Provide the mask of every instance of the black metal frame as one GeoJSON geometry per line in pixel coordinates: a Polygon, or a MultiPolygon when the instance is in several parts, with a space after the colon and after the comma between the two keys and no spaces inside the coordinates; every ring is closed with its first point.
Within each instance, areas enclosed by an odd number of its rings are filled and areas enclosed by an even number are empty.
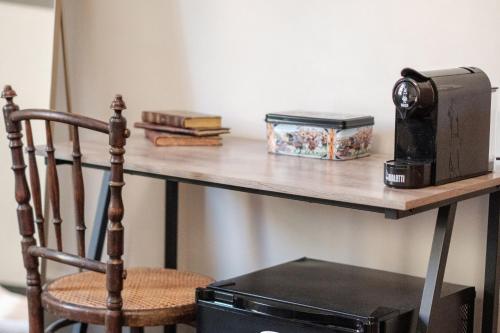
{"type": "MultiPolygon", "coordinates": [[[[500,268],[500,186],[489,188],[458,196],[450,200],[445,200],[414,209],[406,210],[388,209],[380,207],[307,197],[290,194],[209,182],[201,180],[187,179],[137,171],[125,170],[125,173],[135,175],[164,180],[166,197],[165,226],[165,237],[164,268],[177,268],[178,202],[179,182],[270,196],[321,204],[374,212],[383,213],[387,219],[399,219],[437,208],[438,212],[431,251],[421,303],[417,328],[417,333],[441,333],[432,331],[432,322],[437,319],[433,317],[434,310],[439,302],[443,280],[458,202],[483,195],[489,194],[488,232],[487,244],[482,329],[482,333],[497,333],[498,322],[497,318],[498,312],[500,268]]],[[[107,221],[106,208],[109,198],[108,178],[109,174],[109,168],[84,162],[83,166],[105,171],[101,187],[101,191],[89,249],[89,257],[98,260],[100,259],[107,221]]],[[[86,324],[80,324],[75,327],[73,333],[86,333],[86,324]]],[[[164,333],[176,333],[176,326],[169,326],[164,329],[164,333]]],[[[57,164],[73,164],[69,161],[58,160],[57,164]]]]}
{"type": "MultiPolygon", "coordinates": [[[[167,180],[165,182],[165,208],[166,206],[165,215],[165,232],[164,265],[165,268],[177,268],[177,261],[178,255],[177,251],[178,247],[178,182],[167,180]]],[[[176,333],[176,329],[175,325],[164,327],[164,333],[176,333]]]]}
{"type": "Polygon", "coordinates": [[[432,315],[434,309],[437,305],[440,299],[442,286],[449,249],[453,228],[457,203],[456,203],[439,208],[434,234],[423,293],[419,313],[419,318],[417,332],[432,332],[432,324],[435,319],[432,315]]]}
{"type": "Polygon", "coordinates": [[[486,252],[485,278],[484,287],[483,310],[482,325],[482,333],[496,333],[498,329],[498,315],[500,267],[499,261],[500,259],[500,228],[499,224],[500,218],[500,190],[491,194],[489,200],[488,225],[486,252]]]}

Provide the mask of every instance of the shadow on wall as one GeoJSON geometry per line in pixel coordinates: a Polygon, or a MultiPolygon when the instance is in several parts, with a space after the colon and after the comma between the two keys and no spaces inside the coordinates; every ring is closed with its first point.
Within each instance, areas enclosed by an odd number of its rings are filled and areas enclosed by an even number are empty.
{"type": "Polygon", "coordinates": [[[0,2],[7,2],[22,5],[45,7],[52,8],[54,5],[54,0],[0,0],[0,2]]]}
{"type": "Polygon", "coordinates": [[[222,279],[241,274],[266,266],[266,254],[269,249],[269,245],[266,241],[264,197],[249,194],[185,184],[181,185],[179,196],[180,211],[179,232],[179,269],[193,271],[209,275],[217,279],[222,279]]]}

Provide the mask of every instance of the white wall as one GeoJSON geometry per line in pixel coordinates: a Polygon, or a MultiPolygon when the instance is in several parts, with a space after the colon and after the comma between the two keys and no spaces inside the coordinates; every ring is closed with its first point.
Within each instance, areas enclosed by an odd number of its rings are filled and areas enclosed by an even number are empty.
{"type": "MultiPolygon", "coordinates": [[[[125,113],[131,123],[139,119],[141,109],[187,108],[222,115],[235,136],[263,138],[265,134],[263,119],[266,112],[297,109],[369,113],[376,117],[375,151],[392,153],[394,109],[390,98],[392,86],[405,66],[427,69],[472,65],[484,68],[494,83],[500,83],[500,39],[495,34],[500,28],[500,3],[496,0],[375,1],[289,0],[150,0],[146,2],[137,0],[87,1],[65,2],[64,12],[74,112],[104,119],[110,116],[108,106],[114,93],[121,92],[129,106],[125,113]]],[[[180,186],[180,268],[210,274],[219,279],[305,256],[418,275],[425,274],[436,212],[430,212],[399,221],[389,221],[377,214],[187,185],[180,186]]],[[[127,260],[128,265],[162,265],[164,188],[161,181],[127,176],[125,189],[127,260]]],[[[487,199],[483,198],[466,201],[459,206],[446,277],[448,281],[475,285],[481,293],[483,281],[487,199]]],[[[87,190],[88,218],[92,217],[94,195],[99,181],[98,172],[87,172],[86,177],[93,182],[87,190]]]]}
{"type": "MultiPolygon", "coordinates": [[[[0,39],[2,44],[0,54],[0,85],[2,89],[5,84],[11,84],[19,96],[14,100],[21,108],[36,107],[49,108],[52,56],[52,45],[54,22],[53,16],[52,0],[34,1],[25,0],[23,1],[0,1],[0,39]]],[[[20,242],[21,238],[19,234],[15,206],[13,173],[10,169],[11,163],[10,153],[2,119],[0,127],[0,211],[2,215],[0,221],[1,225],[0,240],[0,262],[3,268],[0,272],[0,283],[23,285],[25,273],[22,263],[20,242]]],[[[41,138],[39,124],[34,124],[35,139],[41,138]]],[[[41,175],[44,175],[43,162],[40,168],[41,175]]]]}
{"type": "MultiPolygon", "coordinates": [[[[500,83],[500,39],[493,33],[500,30],[500,3],[496,0],[450,0],[406,2],[398,1],[265,0],[159,1],[93,1],[68,3],[65,13],[69,51],[71,84],[75,111],[102,118],[108,117],[107,107],[114,92],[122,92],[129,107],[125,112],[130,122],[137,121],[143,109],[189,108],[200,111],[221,114],[235,136],[263,138],[265,134],[263,119],[267,112],[296,109],[370,113],[376,118],[374,151],[392,153],[394,109],[391,100],[391,89],[403,67],[410,66],[420,69],[432,69],[471,65],[483,68],[494,83],[500,83]]],[[[180,190],[180,267],[225,278],[300,257],[306,256],[418,275],[425,275],[436,212],[431,212],[399,221],[388,221],[376,214],[186,185],[181,185],[180,190]]],[[[127,238],[130,264],[161,264],[164,189],[161,181],[128,176],[125,191],[127,238]]],[[[448,281],[474,285],[481,291],[483,282],[487,201],[485,197],[460,203],[446,277],[448,281]]]]}

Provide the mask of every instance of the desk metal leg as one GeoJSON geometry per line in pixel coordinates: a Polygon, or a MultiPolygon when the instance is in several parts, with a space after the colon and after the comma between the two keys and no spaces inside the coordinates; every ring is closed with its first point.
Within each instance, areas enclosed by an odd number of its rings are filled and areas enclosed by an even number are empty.
{"type": "MultiPolygon", "coordinates": [[[[101,260],[107,226],[108,218],[107,211],[110,199],[110,194],[109,183],[111,179],[111,174],[109,171],[105,171],[103,175],[95,218],[88,250],[87,257],[96,260],[101,260]]],[[[86,333],[88,325],[85,323],[80,323],[73,326],[72,333],[86,333]]]]}
{"type": "Polygon", "coordinates": [[[439,333],[437,332],[432,332],[432,323],[435,318],[432,317],[433,311],[440,299],[444,275],[448,254],[454,222],[457,203],[452,204],[439,208],[432,246],[421,303],[419,314],[419,318],[417,330],[418,333],[439,333]]]}
{"type": "Polygon", "coordinates": [[[178,215],[178,182],[166,180],[166,201],[165,208],[166,206],[165,217],[165,242],[164,265],[165,268],[177,268],[177,257],[178,215]]]}
{"type": "Polygon", "coordinates": [[[500,192],[498,191],[490,194],[489,201],[488,230],[487,237],[486,260],[484,292],[482,325],[482,333],[496,333],[498,328],[498,312],[499,290],[500,267],[499,263],[500,257],[500,230],[499,226],[500,218],[500,192]]]}
{"type": "MultiPolygon", "coordinates": [[[[177,257],[178,235],[178,182],[174,181],[166,180],[166,189],[165,193],[166,197],[166,201],[165,205],[166,209],[165,214],[165,242],[164,265],[165,268],[177,268],[177,257]]],[[[176,329],[175,325],[164,327],[164,333],[175,333],[176,329]]]]}

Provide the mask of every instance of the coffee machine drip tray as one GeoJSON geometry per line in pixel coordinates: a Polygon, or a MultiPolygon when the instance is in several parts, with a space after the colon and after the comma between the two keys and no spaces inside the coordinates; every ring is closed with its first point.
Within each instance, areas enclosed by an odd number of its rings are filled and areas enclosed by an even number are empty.
{"type": "Polygon", "coordinates": [[[428,161],[395,160],[394,160],[390,160],[385,163],[384,168],[384,181],[386,185],[399,188],[419,188],[431,185],[432,162],[428,161]]]}

